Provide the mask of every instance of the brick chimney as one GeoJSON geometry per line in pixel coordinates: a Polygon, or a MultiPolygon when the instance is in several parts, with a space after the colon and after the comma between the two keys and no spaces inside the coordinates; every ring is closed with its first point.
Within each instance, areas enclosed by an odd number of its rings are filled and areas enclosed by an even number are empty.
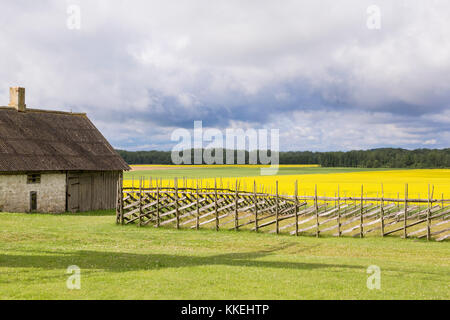
{"type": "Polygon", "coordinates": [[[10,90],[10,101],[9,106],[15,108],[16,110],[24,112],[26,110],[25,97],[25,88],[19,87],[11,87],[10,90]]]}

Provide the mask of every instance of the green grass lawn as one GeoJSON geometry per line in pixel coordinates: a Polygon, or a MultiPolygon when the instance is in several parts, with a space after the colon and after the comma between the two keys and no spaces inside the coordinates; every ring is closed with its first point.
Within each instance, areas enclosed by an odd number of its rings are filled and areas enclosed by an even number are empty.
{"type": "MultiPolygon", "coordinates": [[[[133,177],[138,180],[141,177],[164,178],[184,177],[189,178],[234,177],[239,177],[260,176],[261,172],[260,168],[253,167],[202,167],[194,168],[191,167],[187,168],[144,170],[139,170],[124,172],[124,179],[130,179],[133,177]]],[[[289,175],[312,174],[346,173],[352,172],[375,171],[395,170],[397,169],[373,168],[337,168],[307,167],[280,167],[278,171],[277,175],[289,175]]]]}
{"type": "Polygon", "coordinates": [[[0,299],[7,299],[450,299],[450,242],[441,243],[395,238],[325,238],[282,236],[245,232],[199,230],[178,230],[159,228],[115,225],[115,217],[102,212],[82,215],[66,215],[0,213],[0,299]],[[71,264],[81,267],[81,290],[66,289],[66,270],[71,264]],[[369,290],[366,286],[368,265],[378,265],[381,269],[381,290],[369,290]]]}

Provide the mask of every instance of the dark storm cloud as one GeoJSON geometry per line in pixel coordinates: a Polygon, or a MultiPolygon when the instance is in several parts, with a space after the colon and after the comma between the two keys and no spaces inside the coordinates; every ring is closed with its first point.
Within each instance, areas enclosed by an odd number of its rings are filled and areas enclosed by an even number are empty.
{"type": "Polygon", "coordinates": [[[284,1],[282,6],[276,1],[220,1],[214,3],[194,0],[187,3],[167,1],[136,1],[131,5],[121,1],[50,1],[37,3],[25,1],[0,4],[1,37],[0,48],[0,100],[7,105],[9,85],[21,85],[27,87],[27,102],[29,106],[64,110],[85,111],[115,146],[130,149],[171,148],[170,133],[178,127],[192,129],[194,120],[202,120],[205,127],[279,128],[282,136],[281,147],[285,149],[331,150],[385,146],[412,147],[448,147],[450,120],[450,6],[446,1],[378,1],[381,12],[381,30],[369,30],[366,26],[368,1],[284,1]],[[81,10],[81,30],[67,29],[67,6],[77,4],[81,10]]]}

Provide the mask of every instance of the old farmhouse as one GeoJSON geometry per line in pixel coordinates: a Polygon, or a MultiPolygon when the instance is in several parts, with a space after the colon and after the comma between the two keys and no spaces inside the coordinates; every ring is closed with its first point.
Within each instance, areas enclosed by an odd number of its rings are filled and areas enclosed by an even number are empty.
{"type": "Polygon", "coordinates": [[[92,123],[84,113],[78,113],[30,109],[25,106],[25,88],[10,88],[10,106],[0,107],[0,211],[17,212],[45,212],[84,211],[115,208],[118,182],[124,170],[129,170],[129,167],[92,123]]]}

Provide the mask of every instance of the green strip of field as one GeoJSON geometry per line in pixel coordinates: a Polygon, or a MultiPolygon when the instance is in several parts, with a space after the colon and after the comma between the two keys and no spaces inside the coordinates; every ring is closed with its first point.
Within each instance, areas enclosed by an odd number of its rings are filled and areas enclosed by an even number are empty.
{"type": "MultiPolygon", "coordinates": [[[[166,178],[182,177],[191,178],[236,177],[260,176],[261,172],[260,168],[244,167],[224,167],[210,168],[201,167],[197,168],[184,168],[145,170],[140,170],[125,172],[124,179],[127,179],[143,177],[166,178]]],[[[277,175],[289,175],[312,174],[346,173],[352,172],[371,171],[379,171],[392,170],[394,169],[374,168],[333,168],[311,167],[280,167],[277,175]]]]}
{"type": "Polygon", "coordinates": [[[7,299],[450,299],[449,289],[450,242],[441,243],[395,238],[369,238],[365,239],[297,237],[228,231],[156,229],[152,227],[120,226],[115,225],[114,216],[94,213],[81,215],[67,214],[61,215],[0,213],[1,224],[0,235],[0,299],[7,299]],[[81,268],[81,290],[67,290],[67,267],[75,264],[81,268]],[[381,289],[369,290],[366,285],[368,276],[367,269],[371,264],[381,267],[381,289]]]}

